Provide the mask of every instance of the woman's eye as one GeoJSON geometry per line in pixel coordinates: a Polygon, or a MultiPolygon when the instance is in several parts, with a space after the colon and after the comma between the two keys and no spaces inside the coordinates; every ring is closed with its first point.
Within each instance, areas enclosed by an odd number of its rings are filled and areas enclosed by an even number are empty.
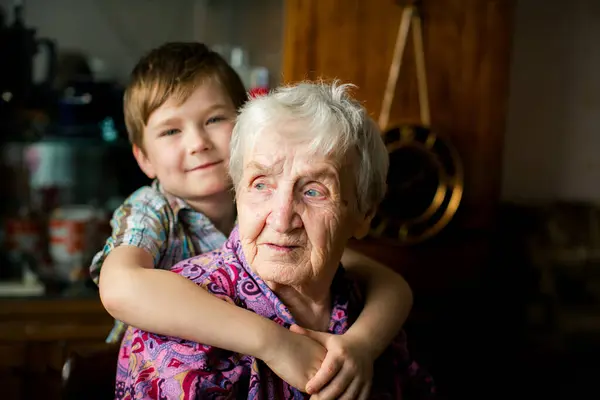
{"type": "Polygon", "coordinates": [[[259,182],[259,183],[254,184],[254,188],[259,191],[262,190],[266,189],[266,185],[263,183],[259,182]]]}
{"type": "Polygon", "coordinates": [[[162,134],[162,136],[170,136],[178,133],[181,131],[178,129],[171,129],[164,131],[162,134]]]}
{"type": "Polygon", "coordinates": [[[305,194],[309,197],[319,197],[323,195],[318,191],[314,189],[310,189],[305,192],[305,194]]]}

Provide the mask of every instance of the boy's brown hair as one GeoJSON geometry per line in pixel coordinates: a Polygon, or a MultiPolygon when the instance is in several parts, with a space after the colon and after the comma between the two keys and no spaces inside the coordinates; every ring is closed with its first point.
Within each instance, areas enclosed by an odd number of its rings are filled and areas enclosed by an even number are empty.
{"type": "Polygon", "coordinates": [[[217,82],[231,99],[236,110],[243,105],[247,99],[247,93],[239,76],[227,62],[217,53],[210,50],[205,44],[192,42],[174,42],[165,44],[151,51],[142,58],[133,69],[130,81],[124,95],[124,116],[130,142],[143,150],[143,131],[151,114],[172,97],[183,104],[199,85],[209,80],[217,82]]]}

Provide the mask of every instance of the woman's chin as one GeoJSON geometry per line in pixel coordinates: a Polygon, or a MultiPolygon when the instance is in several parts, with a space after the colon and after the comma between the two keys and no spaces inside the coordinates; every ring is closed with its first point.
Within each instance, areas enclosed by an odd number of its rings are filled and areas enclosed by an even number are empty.
{"type": "Polygon", "coordinates": [[[263,261],[257,265],[261,265],[255,271],[257,275],[273,289],[273,286],[281,287],[282,286],[292,286],[301,285],[303,280],[302,275],[298,269],[299,266],[296,263],[293,267],[287,263],[263,261]]]}

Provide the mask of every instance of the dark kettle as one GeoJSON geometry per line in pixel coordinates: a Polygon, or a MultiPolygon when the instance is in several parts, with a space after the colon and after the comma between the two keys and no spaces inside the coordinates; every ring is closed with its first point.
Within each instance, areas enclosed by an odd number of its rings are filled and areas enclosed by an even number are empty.
{"type": "Polygon", "coordinates": [[[52,40],[44,38],[36,38],[36,30],[25,26],[22,15],[22,7],[18,6],[15,9],[15,18],[12,25],[5,27],[0,27],[0,89],[1,99],[10,106],[19,108],[28,106],[34,86],[40,85],[44,89],[50,90],[56,75],[57,59],[56,46],[52,40]],[[38,51],[45,46],[48,55],[45,78],[41,83],[34,85],[33,80],[33,71],[34,59],[38,51]]]}

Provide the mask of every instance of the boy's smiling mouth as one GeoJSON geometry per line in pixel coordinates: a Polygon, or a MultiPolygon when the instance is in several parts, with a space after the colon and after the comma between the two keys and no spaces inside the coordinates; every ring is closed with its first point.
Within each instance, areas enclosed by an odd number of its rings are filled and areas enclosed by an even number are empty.
{"type": "Polygon", "coordinates": [[[190,172],[207,169],[222,163],[223,161],[221,160],[219,161],[205,163],[189,169],[186,169],[186,172],[190,172]]]}

